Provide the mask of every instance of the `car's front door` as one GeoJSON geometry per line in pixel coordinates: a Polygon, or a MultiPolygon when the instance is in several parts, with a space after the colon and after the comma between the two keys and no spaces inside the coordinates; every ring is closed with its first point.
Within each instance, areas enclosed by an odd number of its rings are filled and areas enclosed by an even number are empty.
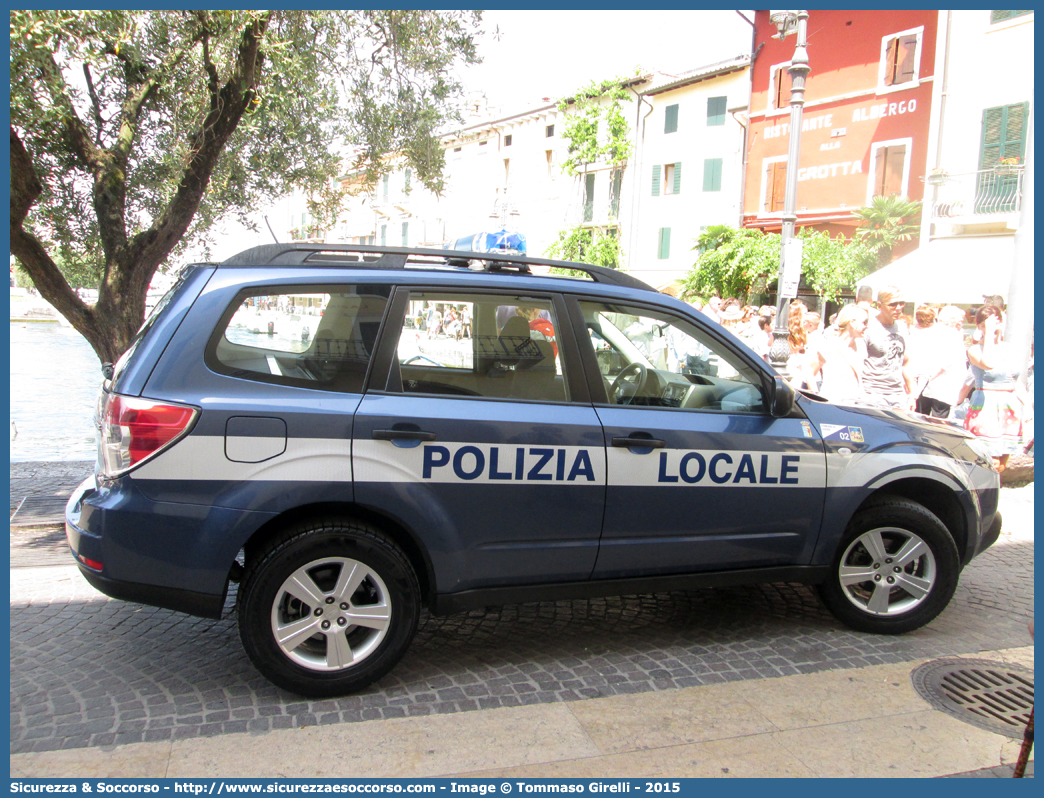
{"type": "Polygon", "coordinates": [[[605,431],[608,481],[605,521],[594,578],[604,578],[788,565],[807,562],[814,547],[822,516],[825,462],[822,442],[812,425],[801,417],[775,418],[769,413],[768,380],[725,336],[718,336],[692,320],[647,307],[584,300],[579,304],[592,344],[583,355],[589,371],[597,368],[602,379],[592,381],[592,391],[603,385],[605,393],[594,401],[605,431]]]}
{"type": "Polygon", "coordinates": [[[391,334],[395,350],[387,355],[387,381],[376,391],[372,383],[356,414],[352,447],[356,502],[376,508],[393,508],[406,529],[421,530],[440,594],[478,588],[588,579],[596,558],[605,500],[605,460],[601,424],[587,396],[574,346],[559,323],[561,303],[545,296],[469,291],[399,290],[392,311],[395,316],[380,348],[391,334]],[[470,331],[460,322],[462,316],[471,318],[470,331]]]}

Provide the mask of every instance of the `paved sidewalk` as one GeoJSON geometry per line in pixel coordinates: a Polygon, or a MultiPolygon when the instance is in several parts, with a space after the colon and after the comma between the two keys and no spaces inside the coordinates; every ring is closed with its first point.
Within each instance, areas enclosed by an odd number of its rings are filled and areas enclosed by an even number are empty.
{"type": "MultiPolygon", "coordinates": [[[[111,747],[12,755],[12,777],[350,777],[581,778],[862,777],[875,778],[1002,775],[1018,757],[1020,741],[978,729],[931,708],[911,686],[910,674],[920,661],[563,703],[357,723],[111,747]]],[[[991,660],[1033,666],[1033,647],[991,652],[991,660]]]]}

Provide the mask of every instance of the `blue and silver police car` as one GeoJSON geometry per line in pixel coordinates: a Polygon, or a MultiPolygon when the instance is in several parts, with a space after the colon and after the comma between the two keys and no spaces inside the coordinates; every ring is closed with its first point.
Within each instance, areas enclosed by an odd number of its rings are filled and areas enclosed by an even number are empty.
{"type": "Polygon", "coordinates": [[[109,596],[219,619],[234,581],[241,640],[253,664],[276,685],[309,696],[337,695],[362,688],[389,671],[411,643],[422,606],[439,615],[499,604],[777,581],[815,583],[825,604],[843,623],[866,632],[901,633],[927,624],[947,606],[963,566],[997,539],[999,479],[986,453],[964,431],[903,412],[839,406],[795,391],[737,339],[683,303],[615,270],[501,254],[328,245],[270,245],[246,251],[223,263],[188,266],[107,376],[99,402],[99,459],[96,475],[79,487],[67,506],[67,540],[86,580],[109,596]]]}

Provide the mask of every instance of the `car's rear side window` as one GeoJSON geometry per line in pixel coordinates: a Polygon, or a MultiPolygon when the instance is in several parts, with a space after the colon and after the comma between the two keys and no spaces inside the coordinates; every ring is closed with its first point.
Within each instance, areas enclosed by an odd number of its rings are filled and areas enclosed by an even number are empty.
{"type": "Polygon", "coordinates": [[[291,286],[241,293],[223,317],[208,350],[208,363],[219,372],[247,379],[344,392],[361,392],[390,294],[388,286],[361,285],[360,286],[291,286]]]}
{"type": "Polygon", "coordinates": [[[441,290],[411,292],[390,383],[391,390],[413,393],[551,402],[569,402],[569,394],[561,363],[556,332],[558,326],[551,299],[510,294],[476,294],[441,290]]]}

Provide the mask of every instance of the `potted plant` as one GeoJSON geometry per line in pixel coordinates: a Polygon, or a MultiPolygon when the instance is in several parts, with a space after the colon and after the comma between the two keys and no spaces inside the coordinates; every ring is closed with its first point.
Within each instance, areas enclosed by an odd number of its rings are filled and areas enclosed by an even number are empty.
{"type": "Polygon", "coordinates": [[[1020,158],[1016,157],[1002,158],[994,170],[999,174],[1003,174],[1006,175],[1017,174],[1020,162],[1020,158]]]}
{"type": "Polygon", "coordinates": [[[935,167],[924,181],[930,185],[941,185],[949,179],[949,175],[947,171],[940,167],[935,167]]]}

